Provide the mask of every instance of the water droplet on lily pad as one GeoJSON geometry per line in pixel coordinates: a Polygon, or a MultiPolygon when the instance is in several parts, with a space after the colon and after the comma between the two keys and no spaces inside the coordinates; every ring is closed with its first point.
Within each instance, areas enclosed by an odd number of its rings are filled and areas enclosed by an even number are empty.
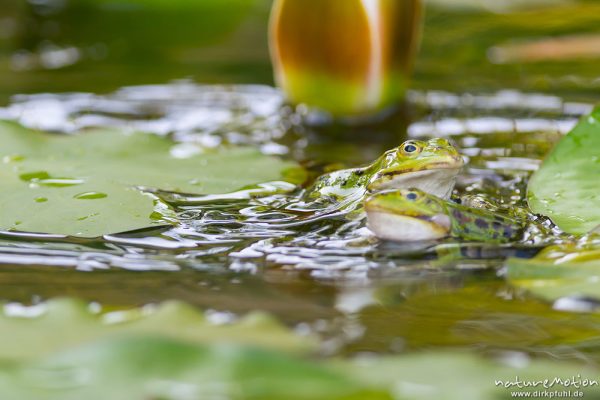
{"type": "Polygon", "coordinates": [[[3,163],[8,164],[13,162],[17,162],[25,160],[25,157],[17,154],[18,155],[7,155],[2,158],[3,163]]]}
{"type": "Polygon", "coordinates": [[[85,181],[81,179],[72,178],[66,177],[55,177],[51,176],[48,172],[44,171],[37,171],[35,172],[24,173],[18,176],[22,180],[36,185],[54,187],[66,187],[78,185],[85,183],[85,181]]]}
{"type": "Polygon", "coordinates": [[[85,193],[81,193],[74,196],[75,199],[86,200],[102,199],[107,197],[108,195],[104,193],[98,192],[83,192],[85,193]]]}
{"type": "Polygon", "coordinates": [[[37,182],[40,185],[54,187],[66,187],[78,185],[85,183],[84,181],[80,179],[64,178],[57,178],[53,179],[41,180],[37,182]]]}
{"type": "Polygon", "coordinates": [[[42,179],[46,179],[50,178],[50,175],[45,171],[37,171],[33,172],[25,173],[19,175],[19,178],[24,181],[30,182],[35,181],[42,179]]]}

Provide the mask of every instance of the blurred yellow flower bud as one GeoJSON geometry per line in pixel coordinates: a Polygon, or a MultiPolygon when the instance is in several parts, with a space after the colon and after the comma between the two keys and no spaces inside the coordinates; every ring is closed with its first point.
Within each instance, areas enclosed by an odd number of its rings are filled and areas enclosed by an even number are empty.
{"type": "Polygon", "coordinates": [[[405,92],[419,40],[421,13],[421,0],[275,0],[272,9],[270,32],[270,44],[276,82],[284,91],[292,103],[303,103],[326,111],[336,116],[350,116],[374,113],[401,100],[405,92]]]}

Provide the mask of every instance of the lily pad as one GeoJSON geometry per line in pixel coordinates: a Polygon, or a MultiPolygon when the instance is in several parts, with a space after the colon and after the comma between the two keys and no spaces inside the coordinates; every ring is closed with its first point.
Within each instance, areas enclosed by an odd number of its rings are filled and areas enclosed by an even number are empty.
{"type": "Polygon", "coordinates": [[[297,336],[268,315],[259,312],[248,315],[233,323],[219,325],[211,322],[201,313],[192,307],[180,302],[168,302],[154,308],[137,309],[99,314],[91,312],[85,303],[70,299],[59,299],[31,307],[4,305],[4,313],[0,314],[0,360],[24,360],[49,354],[87,343],[118,336],[158,336],[198,343],[230,342],[281,350],[288,352],[306,352],[314,348],[314,338],[297,336]]]}
{"type": "Polygon", "coordinates": [[[559,143],[546,159],[541,167],[531,178],[528,188],[529,205],[534,212],[548,216],[564,231],[574,234],[584,234],[600,226],[600,185],[598,184],[600,175],[600,108],[597,108],[592,114],[582,119],[580,123],[566,136],[559,143]]]}
{"type": "Polygon", "coordinates": [[[0,122],[0,160],[0,182],[1,198],[0,229],[90,237],[144,228],[165,222],[154,211],[155,199],[134,188],[145,188],[194,194],[225,193],[265,181],[303,179],[287,172],[296,168],[295,164],[261,154],[252,148],[231,148],[209,151],[191,144],[176,144],[165,138],[143,133],[127,133],[114,130],[95,130],[75,135],[50,134],[26,129],[13,123],[0,122]]]}
{"type": "Polygon", "coordinates": [[[344,369],[357,378],[374,385],[386,387],[395,394],[395,399],[426,400],[461,400],[508,399],[521,396],[510,394],[514,392],[544,392],[543,381],[548,380],[547,385],[552,385],[547,391],[562,391],[571,389],[572,394],[576,386],[572,380],[579,379],[576,383],[583,395],[594,397],[600,395],[598,371],[592,368],[587,368],[577,364],[546,361],[532,361],[526,355],[519,353],[507,353],[503,361],[484,358],[467,352],[428,352],[407,355],[403,357],[385,357],[340,365],[339,369],[344,369]],[[555,378],[572,381],[566,385],[553,382],[555,378]],[[519,387],[517,382],[532,382],[530,387],[519,387]],[[583,387],[586,379],[590,381],[596,381],[596,385],[588,384],[583,387]]]}
{"type": "Polygon", "coordinates": [[[546,249],[532,259],[509,259],[507,263],[507,277],[510,283],[526,290],[548,301],[554,301],[564,297],[583,298],[600,300],[600,246],[593,244],[586,245],[566,244],[564,245],[552,246],[546,249]]]}
{"type": "Polygon", "coordinates": [[[599,394],[597,370],[576,364],[529,360],[524,354],[509,354],[506,364],[466,353],[450,352],[429,353],[351,361],[347,360],[316,362],[269,350],[231,344],[200,345],[152,336],[110,338],[31,361],[0,364],[0,394],[1,398],[42,400],[117,399],[139,400],[146,399],[176,400],[195,399],[271,400],[287,399],[294,400],[386,400],[399,399],[422,400],[470,400],[512,398],[511,393],[544,391],[544,380],[548,391],[578,390],[584,396],[596,398],[599,394]],[[530,387],[518,387],[526,382],[530,382],[530,387]]]}
{"type": "Polygon", "coordinates": [[[143,400],[147,399],[176,400],[198,399],[273,400],[285,399],[296,400],[393,400],[392,396],[384,389],[373,388],[359,383],[352,377],[312,362],[294,358],[281,353],[232,344],[198,345],[156,337],[140,337],[108,339],[31,362],[0,366],[0,397],[10,399],[52,400],[113,399],[143,400]]]}
{"type": "MultiPolygon", "coordinates": [[[[475,400],[493,398],[510,398],[510,393],[521,389],[503,387],[517,380],[536,382],[554,378],[599,380],[598,370],[571,363],[530,360],[526,355],[512,352],[499,360],[484,358],[467,352],[437,352],[415,353],[398,356],[349,359],[315,359],[307,356],[315,347],[312,338],[299,337],[265,314],[252,314],[236,322],[220,325],[213,324],[201,313],[183,303],[171,302],[155,307],[93,314],[84,303],[69,299],[61,299],[31,307],[12,304],[5,305],[0,320],[0,398],[26,400],[162,399],[167,400],[202,399],[262,400],[277,399],[304,400],[367,400],[418,399],[475,400]]],[[[580,387],[586,397],[600,395],[600,386],[580,387]]],[[[554,389],[563,390],[563,386],[556,384],[554,389]]],[[[522,390],[543,389],[536,387],[522,390]]]]}

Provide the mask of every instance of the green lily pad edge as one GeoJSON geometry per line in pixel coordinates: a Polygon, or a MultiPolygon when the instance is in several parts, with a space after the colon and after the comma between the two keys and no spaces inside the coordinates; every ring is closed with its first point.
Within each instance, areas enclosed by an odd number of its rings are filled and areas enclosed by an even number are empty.
{"type": "Polygon", "coordinates": [[[560,141],[546,158],[539,170],[534,173],[528,184],[528,199],[530,208],[533,212],[547,216],[560,228],[567,233],[579,235],[585,234],[600,226],[600,187],[597,180],[600,175],[600,106],[589,115],[583,117],[576,127],[560,141]]]}
{"type": "Polygon", "coordinates": [[[216,149],[206,149],[194,144],[173,143],[170,139],[147,133],[122,131],[114,129],[93,129],[71,135],[50,133],[28,129],[13,122],[0,121],[0,211],[0,231],[12,231],[53,234],[89,238],[142,229],[176,222],[167,207],[155,196],[137,189],[142,188],[199,195],[226,193],[266,182],[283,181],[293,184],[301,183],[305,175],[296,163],[265,155],[253,148],[241,147],[227,147],[216,149]]]}
{"type": "Polygon", "coordinates": [[[564,233],[573,235],[574,241],[548,247],[532,259],[513,258],[506,261],[506,276],[510,284],[526,291],[546,301],[554,302],[562,298],[573,298],[600,299],[600,244],[597,240],[600,226],[600,189],[598,178],[600,174],[600,107],[596,107],[590,114],[582,118],[578,124],[557,144],[531,178],[528,185],[528,201],[532,212],[549,217],[564,233]]]}

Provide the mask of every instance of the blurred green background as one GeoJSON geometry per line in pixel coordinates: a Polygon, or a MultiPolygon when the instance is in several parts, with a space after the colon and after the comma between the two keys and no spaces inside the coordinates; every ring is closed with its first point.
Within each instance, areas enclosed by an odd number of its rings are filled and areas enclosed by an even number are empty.
{"type": "MultiPolygon", "coordinates": [[[[272,0],[1,0],[0,15],[0,102],[5,103],[11,94],[23,93],[77,91],[105,93],[125,85],[162,83],[177,79],[189,79],[204,83],[257,83],[272,84],[272,72],[268,55],[267,22],[272,0]]],[[[543,91],[580,99],[596,98],[600,83],[597,62],[600,57],[600,2],[593,0],[428,0],[426,6],[424,37],[413,83],[413,88],[476,92],[513,88],[529,91],[543,91]]]]}

